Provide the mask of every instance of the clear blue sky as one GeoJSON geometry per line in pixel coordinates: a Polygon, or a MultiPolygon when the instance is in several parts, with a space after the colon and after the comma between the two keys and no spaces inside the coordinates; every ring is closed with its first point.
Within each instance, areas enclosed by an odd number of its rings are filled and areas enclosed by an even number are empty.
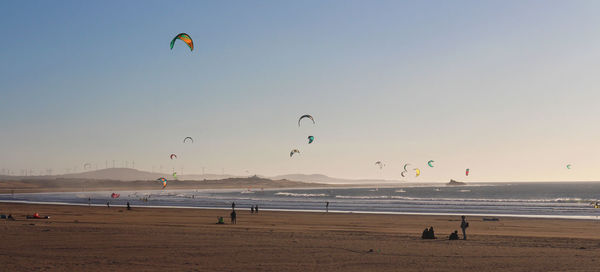
{"type": "Polygon", "coordinates": [[[183,167],[186,173],[214,172],[274,174],[299,173],[320,173],[339,177],[400,179],[401,166],[407,161],[422,168],[421,181],[446,181],[450,178],[473,180],[598,180],[600,176],[600,132],[598,119],[600,115],[600,24],[599,1],[168,1],[5,1],[0,7],[0,168],[42,170],[52,168],[57,174],[90,162],[104,168],[105,161],[134,161],[139,169],[183,167]],[[168,49],[171,38],[182,31],[191,35],[196,45],[192,53],[179,41],[173,50],[168,49]],[[315,117],[317,124],[297,128],[296,119],[307,112],[315,117]],[[293,148],[301,149],[301,156],[290,159],[288,153],[293,148]],[[184,136],[192,136],[197,141],[192,145],[182,145],[184,136]],[[388,165],[381,172],[373,163],[380,159],[388,165]],[[425,170],[428,159],[435,159],[437,167],[425,170]],[[305,144],[308,134],[317,137],[314,145],[305,144]],[[173,163],[168,157],[172,152],[181,156],[173,163]],[[471,168],[471,177],[464,178],[464,168],[471,168]],[[567,162],[574,164],[571,172],[565,169],[567,162]]]}

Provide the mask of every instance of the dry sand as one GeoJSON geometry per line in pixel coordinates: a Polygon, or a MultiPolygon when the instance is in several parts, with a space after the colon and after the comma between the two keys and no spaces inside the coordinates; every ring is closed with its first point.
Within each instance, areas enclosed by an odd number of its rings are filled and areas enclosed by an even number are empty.
{"type": "Polygon", "coordinates": [[[229,215],[227,210],[133,208],[131,212],[121,207],[98,207],[14,204],[0,203],[0,214],[12,213],[18,221],[0,220],[0,271],[379,271],[600,271],[600,221],[508,218],[502,218],[497,222],[485,222],[479,217],[470,217],[469,241],[449,241],[445,239],[450,232],[458,228],[460,222],[458,217],[286,212],[261,211],[259,215],[250,213],[249,209],[238,207],[238,225],[216,225],[216,217],[229,215]],[[426,226],[434,226],[439,240],[420,240],[421,231],[426,226]],[[52,217],[47,220],[26,220],[24,216],[35,212],[52,217]]]}

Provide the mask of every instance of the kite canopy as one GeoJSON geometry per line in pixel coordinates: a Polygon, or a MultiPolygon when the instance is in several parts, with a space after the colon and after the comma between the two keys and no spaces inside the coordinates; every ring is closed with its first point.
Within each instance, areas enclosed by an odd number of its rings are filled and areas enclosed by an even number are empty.
{"type": "Polygon", "coordinates": [[[111,198],[115,199],[120,197],[120,194],[114,193],[112,193],[111,196],[111,198]]]}
{"type": "Polygon", "coordinates": [[[406,177],[406,173],[408,173],[406,171],[402,171],[401,174],[402,177],[406,177]]]}
{"type": "Polygon", "coordinates": [[[308,119],[312,120],[313,124],[315,124],[314,118],[310,115],[306,114],[308,115],[304,115],[299,118],[298,122],[298,126],[300,126],[301,120],[305,118],[310,118],[308,119]]]}
{"type": "Polygon", "coordinates": [[[405,169],[403,170],[407,172],[408,171],[407,168],[410,164],[408,163],[406,164],[405,164],[403,168],[405,169]]]}
{"type": "Polygon", "coordinates": [[[194,47],[192,39],[188,34],[184,33],[180,33],[173,38],[170,44],[170,46],[171,50],[172,50],[177,39],[178,39],[186,43],[189,47],[192,52],[194,48],[194,47]]]}
{"type": "Polygon", "coordinates": [[[183,143],[191,142],[192,143],[194,142],[193,138],[189,137],[185,137],[183,141],[183,143]]]}
{"type": "Polygon", "coordinates": [[[299,155],[300,151],[297,149],[293,149],[292,151],[291,149],[290,156],[291,158],[294,154],[298,153],[299,155]]]}
{"type": "Polygon", "coordinates": [[[172,172],[174,173],[172,174],[175,179],[177,179],[177,173],[176,172],[172,172]]]}
{"type": "Polygon", "coordinates": [[[171,160],[178,157],[177,156],[176,154],[175,154],[171,154],[170,157],[171,160]]]}
{"type": "Polygon", "coordinates": [[[156,180],[162,182],[163,186],[162,190],[163,189],[167,186],[167,179],[163,177],[159,178],[156,180]]]}
{"type": "Polygon", "coordinates": [[[429,167],[434,167],[433,163],[436,161],[433,160],[429,160],[427,163],[429,167]]]}
{"type": "Polygon", "coordinates": [[[308,141],[309,139],[308,144],[311,144],[314,140],[315,139],[314,136],[308,136],[308,141]]]}
{"type": "Polygon", "coordinates": [[[567,164],[566,167],[567,169],[571,169],[572,165],[571,164],[567,164]]]}
{"type": "Polygon", "coordinates": [[[415,176],[418,177],[419,176],[421,172],[419,168],[412,169],[415,171],[415,176]]]}
{"type": "Polygon", "coordinates": [[[381,169],[385,166],[384,163],[380,162],[382,161],[378,161],[374,163],[376,164],[375,165],[379,166],[380,170],[381,169]]]}
{"type": "Polygon", "coordinates": [[[92,163],[85,163],[83,166],[84,169],[90,169],[92,165],[90,164],[92,163]]]}
{"type": "Polygon", "coordinates": [[[470,171],[470,170],[468,167],[465,172],[465,175],[468,176],[470,171]]]}

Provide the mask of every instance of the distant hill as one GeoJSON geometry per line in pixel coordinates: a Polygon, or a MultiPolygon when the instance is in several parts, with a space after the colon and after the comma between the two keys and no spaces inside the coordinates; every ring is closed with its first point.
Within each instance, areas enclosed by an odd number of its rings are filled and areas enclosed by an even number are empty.
{"type": "MultiPolygon", "coordinates": [[[[130,181],[152,181],[161,177],[165,177],[170,180],[172,173],[161,173],[142,171],[130,168],[106,168],[108,169],[95,170],[78,173],[60,175],[40,176],[0,176],[0,180],[48,180],[57,179],[99,180],[130,181]]],[[[266,176],[254,176],[254,178],[259,177],[274,180],[284,180],[308,183],[345,184],[381,184],[398,183],[401,181],[393,180],[369,179],[349,179],[335,178],[320,174],[289,174],[270,177],[266,176]]],[[[217,174],[206,174],[202,175],[194,174],[178,174],[178,180],[195,180],[199,181],[208,180],[219,180],[235,178],[247,178],[247,176],[243,177],[225,174],[221,175],[217,174]]]]}
{"type": "Polygon", "coordinates": [[[401,181],[396,180],[367,179],[347,179],[335,178],[320,174],[312,174],[308,175],[304,174],[289,174],[287,175],[282,175],[271,177],[269,178],[276,180],[284,179],[289,180],[303,182],[317,183],[340,184],[374,184],[397,183],[401,181]]]}
{"type": "Polygon", "coordinates": [[[457,181],[452,179],[451,178],[450,182],[447,183],[447,185],[454,186],[466,185],[466,183],[457,181]]]}
{"type": "MultiPolygon", "coordinates": [[[[47,179],[35,178],[37,179],[5,180],[0,183],[0,193],[13,193],[38,192],[99,191],[117,191],[162,190],[162,184],[154,180],[145,180],[125,181],[117,180],[85,179],[73,178],[67,179],[59,178],[47,179]]],[[[256,190],[270,188],[290,188],[313,187],[323,187],[332,185],[313,183],[309,184],[300,182],[285,180],[272,180],[254,176],[243,178],[232,178],[217,180],[183,180],[169,181],[165,190],[189,189],[239,189],[256,190]]]]}
{"type": "MultiPolygon", "coordinates": [[[[142,171],[130,168],[106,168],[108,169],[95,170],[70,174],[43,176],[0,176],[0,180],[20,180],[24,179],[31,180],[65,179],[96,180],[136,181],[156,180],[157,178],[164,177],[170,179],[172,174],[168,173],[161,173],[142,171]]],[[[204,175],[179,175],[179,179],[194,180],[220,180],[235,177],[230,175],[206,174],[204,175]]]]}

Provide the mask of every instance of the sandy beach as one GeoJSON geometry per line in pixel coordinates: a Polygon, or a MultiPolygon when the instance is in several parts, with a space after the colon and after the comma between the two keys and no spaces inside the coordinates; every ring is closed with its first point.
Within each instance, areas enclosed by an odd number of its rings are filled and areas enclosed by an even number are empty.
{"type": "Polygon", "coordinates": [[[229,210],[133,208],[129,211],[122,207],[102,207],[14,204],[0,203],[0,214],[12,214],[17,221],[0,220],[0,271],[7,271],[598,271],[600,242],[600,221],[514,218],[502,218],[498,221],[483,221],[481,217],[469,217],[468,241],[448,241],[446,236],[460,225],[460,218],[447,216],[424,216],[260,211],[252,215],[247,207],[238,207],[238,224],[217,225],[217,216],[228,216],[229,210]],[[425,226],[434,226],[438,240],[420,240],[421,232],[425,226]],[[26,215],[36,212],[51,219],[25,219],[26,215]]]}

